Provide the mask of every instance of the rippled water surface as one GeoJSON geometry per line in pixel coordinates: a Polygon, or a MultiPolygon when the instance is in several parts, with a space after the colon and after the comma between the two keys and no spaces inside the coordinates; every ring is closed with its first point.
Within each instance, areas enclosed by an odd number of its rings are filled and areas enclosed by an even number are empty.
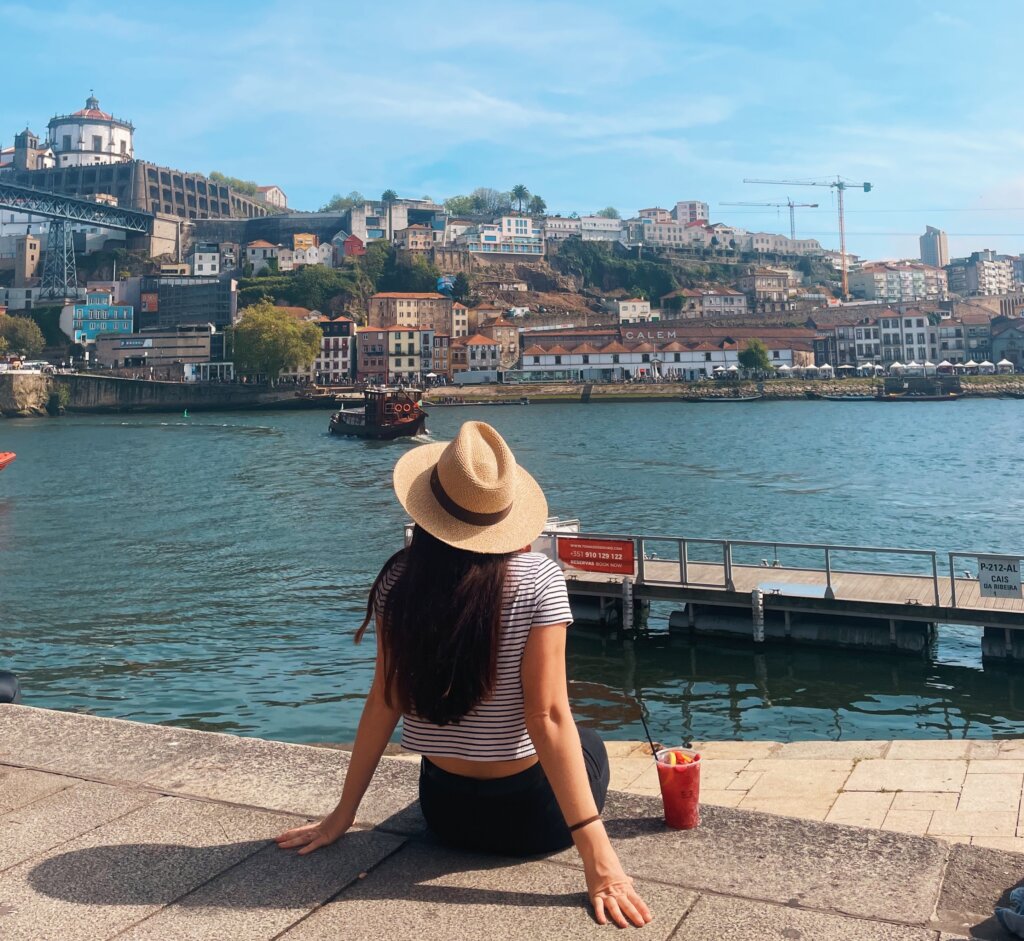
{"type": "MultiPolygon", "coordinates": [[[[400,545],[403,516],[389,488],[390,466],[413,442],[378,444],[326,436],[326,412],[63,418],[0,422],[0,450],[16,450],[19,459],[0,475],[0,663],[20,673],[28,704],[297,741],[351,741],[372,668],[373,642],[352,646],[368,586],[381,563],[400,545]]],[[[449,437],[461,421],[476,417],[495,424],[546,490],[553,514],[580,517],[590,530],[1012,552],[1024,549],[1024,492],[1017,481],[1024,402],[969,401],[883,406],[872,403],[637,404],[435,409],[428,423],[434,438],[449,437]]],[[[750,647],[661,639],[632,644],[572,635],[570,665],[575,711],[610,737],[641,737],[633,694],[641,690],[659,738],[857,738],[1024,735],[1024,669],[982,667],[976,629],[949,627],[930,658],[782,647],[756,652],[750,647]]]]}

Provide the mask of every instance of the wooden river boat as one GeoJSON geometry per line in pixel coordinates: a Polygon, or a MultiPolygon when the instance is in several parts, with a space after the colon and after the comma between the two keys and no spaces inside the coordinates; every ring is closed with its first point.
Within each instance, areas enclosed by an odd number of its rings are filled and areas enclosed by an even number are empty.
{"type": "Polygon", "coordinates": [[[342,409],[332,415],[328,431],[332,434],[383,440],[392,440],[399,437],[413,436],[424,432],[427,413],[421,406],[422,392],[416,389],[401,389],[389,387],[367,388],[364,392],[364,405],[360,408],[342,409]]]}

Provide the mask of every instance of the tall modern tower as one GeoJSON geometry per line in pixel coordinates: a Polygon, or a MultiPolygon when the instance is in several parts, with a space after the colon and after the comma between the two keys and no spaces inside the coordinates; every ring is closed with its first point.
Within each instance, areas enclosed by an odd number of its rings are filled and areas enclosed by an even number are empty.
{"type": "Polygon", "coordinates": [[[930,226],[926,226],[926,231],[919,239],[921,261],[927,265],[938,268],[944,268],[949,262],[947,236],[944,231],[930,226]]]}

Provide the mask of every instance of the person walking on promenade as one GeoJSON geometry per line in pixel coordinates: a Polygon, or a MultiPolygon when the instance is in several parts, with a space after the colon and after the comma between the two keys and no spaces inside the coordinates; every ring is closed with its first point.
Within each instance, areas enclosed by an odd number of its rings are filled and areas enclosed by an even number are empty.
{"type": "Polygon", "coordinates": [[[353,825],[360,802],[399,720],[403,719],[402,746],[421,754],[420,805],[428,826],[444,843],[465,850],[523,856],[558,851],[575,844],[583,863],[588,894],[598,923],[642,926],[651,920],[650,911],[624,872],[600,818],[610,779],[607,751],[596,733],[575,726],[568,699],[565,654],[567,629],[572,620],[564,577],[556,564],[540,554],[521,550],[543,532],[548,504],[538,483],[521,467],[497,431],[483,422],[466,422],[452,442],[423,445],[405,454],[395,466],[393,483],[397,497],[415,524],[410,545],[387,561],[370,589],[365,620],[355,635],[358,642],[373,620],[378,637],[375,676],[361,716],[339,804],[322,821],[286,831],[275,838],[279,846],[306,854],[339,840],[353,825]]]}

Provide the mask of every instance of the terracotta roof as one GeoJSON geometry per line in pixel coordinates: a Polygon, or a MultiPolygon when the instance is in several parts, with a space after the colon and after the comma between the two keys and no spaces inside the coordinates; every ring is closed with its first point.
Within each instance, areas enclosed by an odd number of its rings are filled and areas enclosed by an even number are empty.
{"type": "Polygon", "coordinates": [[[483,345],[494,346],[498,345],[496,340],[477,334],[465,340],[465,345],[474,345],[481,346],[483,345]]]}
{"type": "Polygon", "coordinates": [[[453,302],[453,309],[468,310],[467,306],[459,302],[453,302]]]}
{"type": "Polygon", "coordinates": [[[533,356],[546,354],[548,351],[536,344],[528,347],[524,350],[524,355],[533,355],[533,356]]]}
{"type": "Polygon", "coordinates": [[[565,355],[569,354],[569,350],[559,345],[556,345],[546,350],[546,353],[550,354],[559,355],[565,355]]]}
{"type": "Polygon", "coordinates": [[[383,292],[372,295],[371,300],[376,299],[445,299],[445,295],[435,292],[425,292],[421,293],[411,292],[383,292]]]}
{"type": "Polygon", "coordinates": [[[630,298],[619,301],[619,303],[647,303],[646,299],[640,298],[630,298]]]}
{"type": "Polygon", "coordinates": [[[516,328],[515,324],[507,320],[503,317],[499,317],[487,321],[482,325],[489,328],[492,327],[509,327],[516,328]]]}
{"type": "Polygon", "coordinates": [[[576,354],[595,354],[599,352],[597,348],[588,342],[585,342],[573,348],[572,352],[576,354]]]}
{"type": "Polygon", "coordinates": [[[627,348],[617,341],[613,341],[601,348],[600,352],[605,353],[625,353],[630,351],[627,348]]]}
{"type": "Polygon", "coordinates": [[[651,343],[643,342],[630,348],[630,352],[654,352],[657,350],[651,343]]]}
{"type": "Polygon", "coordinates": [[[280,189],[280,187],[273,185],[268,185],[266,186],[257,186],[257,190],[261,192],[266,192],[272,189],[280,189]]]}
{"type": "Polygon", "coordinates": [[[673,341],[662,347],[662,352],[677,352],[686,351],[687,347],[677,341],[673,341]]]}
{"type": "Polygon", "coordinates": [[[276,248],[276,246],[269,242],[264,240],[258,240],[247,243],[247,248],[276,248]]]}

